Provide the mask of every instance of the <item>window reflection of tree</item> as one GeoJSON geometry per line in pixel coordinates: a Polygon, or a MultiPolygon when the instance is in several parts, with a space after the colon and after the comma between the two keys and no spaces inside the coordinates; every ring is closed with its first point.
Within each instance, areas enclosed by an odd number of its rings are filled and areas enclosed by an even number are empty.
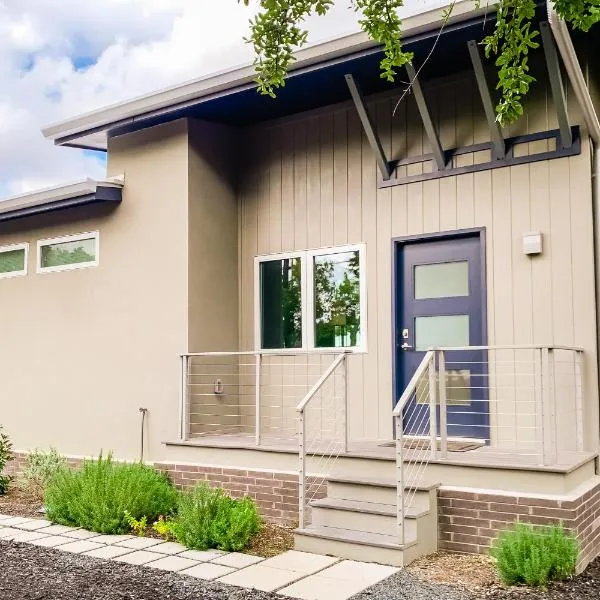
{"type": "Polygon", "coordinates": [[[56,246],[47,246],[42,249],[44,267],[50,267],[94,261],[94,256],[85,250],[82,245],[70,250],[56,246]]]}
{"type": "Polygon", "coordinates": [[[360,267],[358,250],[350,253],[340,253],[315,258],[314,271],[315,299],[315,346],[320,347],[357,346],[360,342],[360,267]]]}

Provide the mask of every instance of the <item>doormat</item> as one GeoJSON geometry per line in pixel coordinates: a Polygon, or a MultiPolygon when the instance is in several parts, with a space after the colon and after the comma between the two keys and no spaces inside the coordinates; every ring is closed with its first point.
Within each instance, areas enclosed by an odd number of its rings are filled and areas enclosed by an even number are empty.
{"type": "MultiPolygon", "coordinates": [[[[466,452],[478,449],[484,446],[484,442],[474,442],[470,440],[466,441],[454,440],[447,440],[447,448],[449,452],[466,452]]],[[[418,450],[429,449],[430,445],[430,440],[426,439],[405,439],[403,445],[404,450],[418,450]]],[[[381,447],[395,447],[395,440],[378,445],[381,447]]],[[[437,445],[439,451],[441,448],[441,441],[438,440],[437,445]]]]}

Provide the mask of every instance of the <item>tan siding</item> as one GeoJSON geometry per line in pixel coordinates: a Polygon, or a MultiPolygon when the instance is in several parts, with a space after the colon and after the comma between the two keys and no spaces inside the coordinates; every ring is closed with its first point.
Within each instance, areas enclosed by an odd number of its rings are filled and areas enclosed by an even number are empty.
{"type": "Polygon", "coordinates": [[[19,450],[55,447],[63,454],[78,456],[113,450],[118,458],[139,458],[140,406],[149,409],[145,459],[159,459],[163,440],[175,438],[177,426],[179,368],[177,357],[187,346],[187,239],[188,141],[185,121],[109,140],[108,175],[126,174],[122,205],[115,209],[86,207],[0,225],[0,245],[23,241],[30,242],[29,276],[0,280],[0,329],[2,339],[11,342],[0,344],[1,420],[19,450]],[[37,275],[35,269],[37,239],[100,230],[100,263],[98,267],[37,275]]]}
{"type": "MultiPolygon", "coordinates": [[[[274,154],[261,165],[272,173],[283,173],[281,223],[269,221],[270,252],[361,242],[366,244],[368,352],[350,360],[350,434],[352,439],[389,439],[391,435],[392,377],[392,237],[475,227],[486,228],[488,337],[490,344],[538,343],[579,344],[586,349],[587,412],[594,417],[597,392],[594,380],[595,356],[591,230],[591,193],[588,143],[584,137],[582,156],[427,181],[385,189],[377,189],[378,172],[374,156],[351,105],[340,105],[330,111],[257,127],[248,136],[259,136],[262,146],[282,135],[284,147],[280,167],[274,154]],[[544,235],[544,253],[538,257],[525,257],[522,252],[522,234],[537,229],[544,235]],[[282,229],[280,247],[273,245],[282,229]]],[[[426,91],[444,147],[487,141],[490,134],[470,75],[427,86],[426,91]]],[[[391,116],[398,97],[371,99],[369,106],[388,156],[398,158],[430,151],[413,98],[409,95],[391,116]]],[[[242,300],[245,314],[253,314],[252,284],[248,279],[257,245],[250,243],[256,202],[276,202],[277,187],[270,186],[269,196],[259,197],[242,192],[240,206],[242,213],[242,300]]],[[[541,82],[530,104],[529,116],[510,129],[513,134],[540,131],[556,123],[545,85],[541,82]]],[[[457,159],[457,164],[487,161],[487,151],[457,159]]],[[[422,165],[412,165],[398,169],[400,175],[424,172],[422,165]]],[[[242,322],[241,343],[248,342],[247,321],[242,322]]],[[[587,440],[596,439],[591,422],[587,440]]],[[[504,416],[514,420],[514,412],[504,416]]]]}

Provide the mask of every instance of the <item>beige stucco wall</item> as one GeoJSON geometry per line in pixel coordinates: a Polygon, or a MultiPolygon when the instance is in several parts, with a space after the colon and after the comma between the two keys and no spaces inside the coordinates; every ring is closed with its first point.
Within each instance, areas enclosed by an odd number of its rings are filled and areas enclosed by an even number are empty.
{"type": "Polygon", "coordinates": [[[139,407],[149,408],[147,458],[159,458],[161,440],[175,436],[178,399],[178,353],[187,346],[187,244],[188,151],[186,122],[181,122],[110,140],[108,175],[125,173],[126,181],[122,204],[114,210],[84,208],[0,225],[0,245],[26,241],[30,243],[29,276],[0,280],[0,420],[20,450],[54,446],[67,455],[88,455],[113,449],[119,458],[139,457],[140,421],[139,407]],[[39,275],[35,273],[37,239],[94,230],[100,231],[100,262],[99,267],[39,275]]]}
{"type": "MultiPolygon", "coordinates": [[[[254,283],[253,260],[256,255],[357,243],[366,243],[368,290],[368,353],[350,358],[350,435],[352,440],[385,440],[391,438],[392,374],[392,237],[477,227],[486,227],[488,344],[561,344],[582,346],[585,350],[585,406],[586,446],[595,449],[598,438],[598,415],[590,165],[590,146],[584,130],[581,155],[382,189],[378,189],[376,163],[353,106],[348,104],[256,127],[247,133],[247,165],[240,191],[240,252],[241,280],[240,347],[247,350],[254,347],[254,283]],[[544,235],[544,253],[531,259],[522,253],[522,234],[538,229],[544,235]]],[[[430,83],[426,89],[444,149],[488,141],[489,134],[471,74],[430,83]]],[[[386,152],[391,159],[419,155],[430,150],[413,100],[409,95],[392,116],[397,96],[372,99],[369,105],[386,152]]],[[[539,69],[540,80],[528,101],[526,117],[505,132],[509,136],[557,128],[551,96],[539,69]]],[[[536,142],[518,151],[535,153],[547,149],[547,142],[536,142]]],[[[422,172],[420,164],[403,167],[405,176],[422,172]]],[[[572,122],[580,123],[577,108],[572,100],[569,106],[572,122]]],[[[477,158],[472,155],[459,156],[459,167],[477,158]]]]}

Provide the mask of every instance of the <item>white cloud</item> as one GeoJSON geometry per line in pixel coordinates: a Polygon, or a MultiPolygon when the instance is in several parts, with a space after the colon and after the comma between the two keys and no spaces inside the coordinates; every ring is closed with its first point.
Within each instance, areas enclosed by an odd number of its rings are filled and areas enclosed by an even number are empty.
{"type": "MultiPolygon", "coordinates": [[[[89,176],[98,177],[104,174],[103,163],[90,154],[67,148],[56,148],[40,134],[41,127],[61,119],[251,60],[251,48],[243,42],[254,9],[232,0],[0,0],[0,195],[12,194],[89,176]],[[82,58],[88,66],[80,70],[75,67],[82,58]]],[[[356,21],[345,0],[340,0],[330,16],[308,21],[312,41],[329,38],[356,28],[356,21]]]]}

